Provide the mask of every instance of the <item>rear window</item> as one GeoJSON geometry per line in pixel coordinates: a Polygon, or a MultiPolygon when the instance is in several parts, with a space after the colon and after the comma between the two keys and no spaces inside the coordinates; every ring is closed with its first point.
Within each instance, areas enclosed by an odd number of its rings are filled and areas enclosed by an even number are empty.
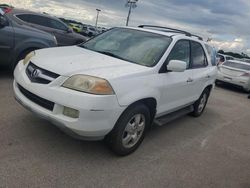
{"type": "Polygon", "coordinates": [[[225,66],[226,66],[239,69],[250,71],[250,65],[248,65],[237,63],[232,62],[228,61],[229,62],[226,62],[222,65],[225,66]]]}
{"type": "Polygon", "coordinates": [[[226,60],[235,60],[233,59],[235,58],[231,57],[226,56],[226,60]]]}
{"type": "Polygon", "coordinates": [[[205,46],[209,55],[211,59],[211,62],[213,66],[216,66],[216,53],[217,53],[215,49],[215,48],[212,47],[206,44],[205,45],[205,46]]]}

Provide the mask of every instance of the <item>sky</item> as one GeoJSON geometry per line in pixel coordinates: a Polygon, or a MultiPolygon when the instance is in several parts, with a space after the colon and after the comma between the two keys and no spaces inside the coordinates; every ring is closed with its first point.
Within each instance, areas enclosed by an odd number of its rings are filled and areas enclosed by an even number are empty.
{"type": "MultiPolygon", "coordinates": [[[[132,10],[129,26],[137,26],[143,24],[157,25],[177,28],[186,30],[193,33],[200,35],[206,39],[208,38],[212,38],[211,42],[216,48],[240,53],[243,52],[250,55],[250,27],[248,26],[250,19],[250,0],[138,0],[136,8],[132,10]]],[[[85,23],[94,25],[96,18],[96,8],[101,9],[99,17],[98,26],[107,26],[105,27],[121,26],[125,25],[128,12],[128,9],[125,5],[128,0],[0,0],[0,3],[7,3],[19,8],[23,8],[41,12],[46,12],[55,16],[73,19],[85,23]]]]}

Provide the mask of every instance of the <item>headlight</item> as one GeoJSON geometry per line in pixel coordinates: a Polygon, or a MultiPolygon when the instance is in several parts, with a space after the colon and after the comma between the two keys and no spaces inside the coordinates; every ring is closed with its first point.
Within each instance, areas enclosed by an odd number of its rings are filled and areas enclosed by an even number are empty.
{"type": "Polygon", "coordinates": [[[66,80],[62,85],[63,87],[75,90],[88,93],[100,95],[110,95],[114,94],[114,92],[111,86],[108,82],[108,81],[104,79],[91,76],[83,75],[74,75],[66,80]]]}
{"type": "Polygon", "coordinates": [[[24,58],[23,63],[24,65],[28,63],[33,56],[35,56],[35,51],[34,51],[30,52],[30,53],[26,55],[25,60],[24,58]]]}

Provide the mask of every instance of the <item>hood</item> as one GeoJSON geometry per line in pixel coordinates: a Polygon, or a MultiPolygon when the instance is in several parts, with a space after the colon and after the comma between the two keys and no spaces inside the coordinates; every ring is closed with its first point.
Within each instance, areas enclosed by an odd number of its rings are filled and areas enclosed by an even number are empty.
{"type": "Polygon", "coordinates": [[[84,36],[73,31],[72,34],[73,37],[79,40],[86,41],[90,38],[85,36],[84,36]]]}
{"type": "Polygon", "coordinates": [[[92,51],[76,46],[72,46],[68,47],[61,47],[37,50],[35,56],[31,60],[33,63],[42,68],[56,73],[64,76],[68,76],[68,77],[73,75],[78,74],[90,75],[107,79],[135,74],[136,73],[143,73],[151,70],[151,68],[139,65],[122,60],[112,57],[96,52],[92,51]]]}

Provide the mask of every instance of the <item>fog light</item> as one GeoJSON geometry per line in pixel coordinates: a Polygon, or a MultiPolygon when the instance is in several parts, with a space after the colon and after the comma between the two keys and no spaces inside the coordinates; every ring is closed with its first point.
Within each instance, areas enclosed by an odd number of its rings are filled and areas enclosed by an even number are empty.
{"type": "Polygon", "coordinates": [[[79,111],[78,110],[67,107],[64,107],[63,111],[63,115],[73,118],[78,118],[79,116],[79,111]]]}

